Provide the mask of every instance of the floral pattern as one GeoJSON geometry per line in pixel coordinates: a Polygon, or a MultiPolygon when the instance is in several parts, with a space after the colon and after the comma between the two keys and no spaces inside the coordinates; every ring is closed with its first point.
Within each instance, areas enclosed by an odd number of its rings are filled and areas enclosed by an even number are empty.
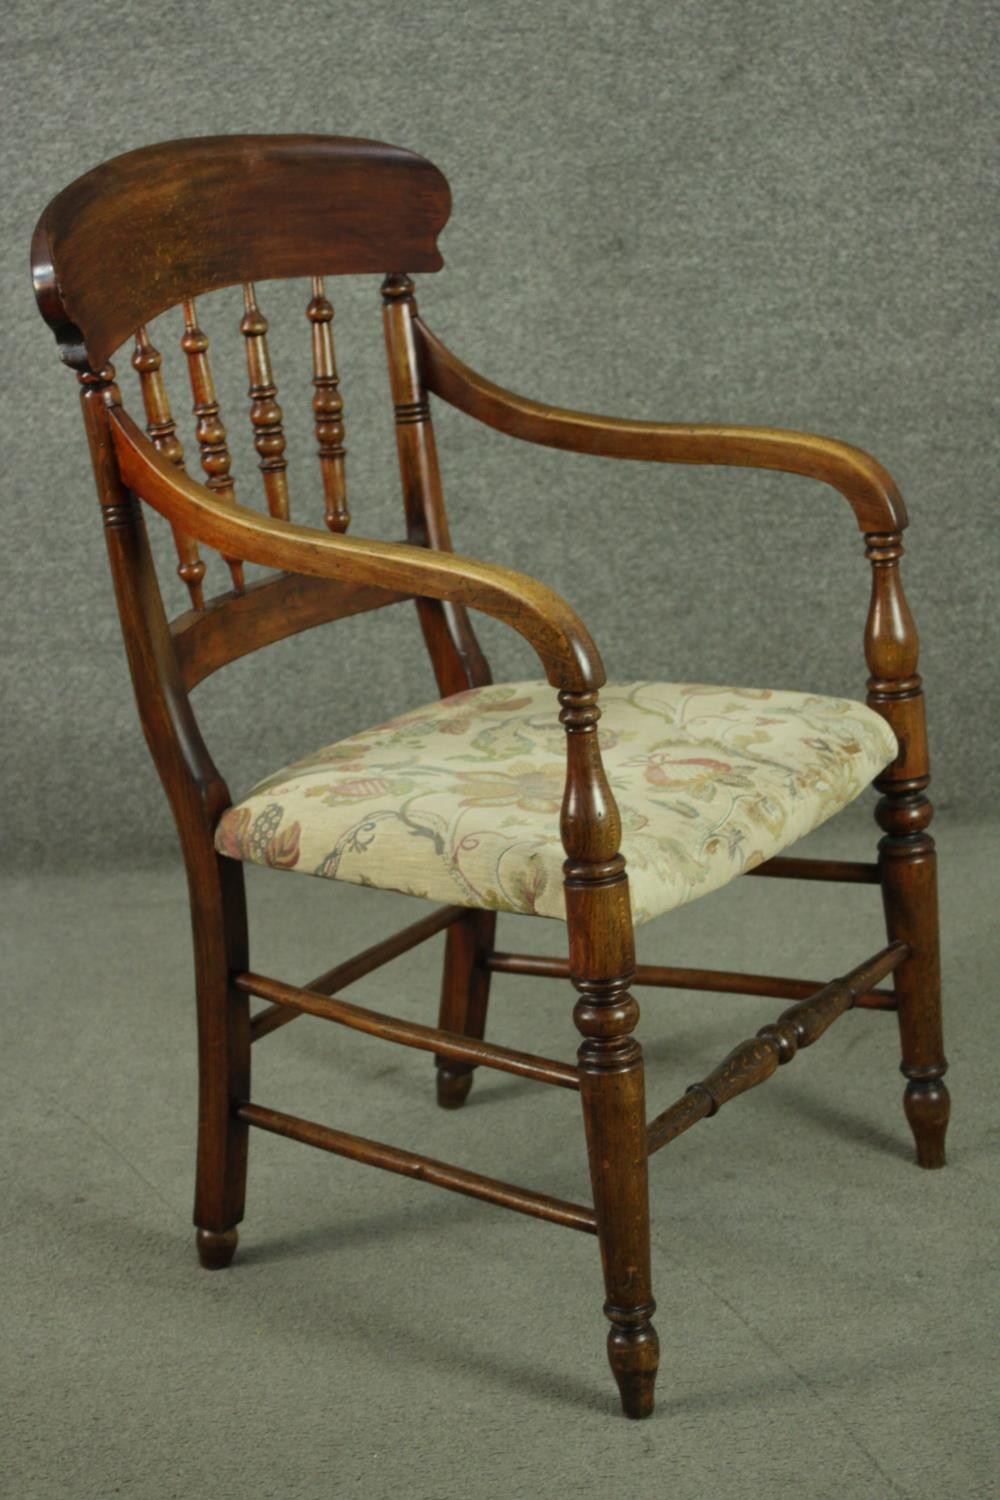
{"type": "MultiPolygon", "coordinates": [[[[565,776],[565,741],[554,688],[543,682],[518,682],[473,689],[410,712],[319,751],[261,782],[242,802],[223,813],[215,846],[228,857],[475,907],[565,918],[559,815],[565,776]]],[[[845,806],[897,755],[896,740],[883,719],[860,703],[786,691],[636,681],[602,689],[599,736],[606,772],[618,803],[635,920],[641,922],[712,890],[776,854],[845,806]]]]}

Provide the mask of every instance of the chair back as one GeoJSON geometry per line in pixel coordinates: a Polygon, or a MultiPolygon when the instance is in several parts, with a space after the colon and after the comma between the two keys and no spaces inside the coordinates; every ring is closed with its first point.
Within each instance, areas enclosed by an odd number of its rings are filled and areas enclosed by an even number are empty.
{"type": "MultiPolygon", "coordinates": [[[[326,528],[340,534],[349,528],[344,412],[333,337],[334,310],[324,278],[348,274],[382,275],[384,327],[408,540],[451,550],[429,408],[413,331],[416,308],[409,272],[437,271],[444,264],[436,241],[451,211],[449,186],[437,167],[415,153],[371,140],[304,135],[189,138],[142,148],[106,162],[74,181],[51,201],[38,222],[32,245],[33,280],[40,310],[55,335],[63,361],[76,370],[86,392],[102,385],[120,399],[111,358],[128,345],[142,402],[142,422],[153,446],[177,468],[200,467],[202,481],[220,500],[237,500],[229,437],[212,372],[208,337],[200,325],[197,298],[225,287],[243,288],[238,328],[247,368],[249,421],[267,510],[278,521],[291,518],[290,484],[282,410],[259,283],[303,277],[304,335],[312,348],[312,412],[326,528]],[[166,388],[162,356],[150,333],[151,322],[174,308],[190,387],[193,444],[185,448],[166,388]]],[[[228,590],[207,599],[206,562],[196,541],[174,525],[178,574],[188,590],[190,610],[171,624],[182,679],[187,689],[226,662],[312,625],[398,601],[403,595],[346,588],[331,580],[276,573],[247,585],[242,558],[225,556],[228,590]]],[[[489,680],[488,670],[463,607],[419,600],[421,622],[442,693],[489,680]]]]}

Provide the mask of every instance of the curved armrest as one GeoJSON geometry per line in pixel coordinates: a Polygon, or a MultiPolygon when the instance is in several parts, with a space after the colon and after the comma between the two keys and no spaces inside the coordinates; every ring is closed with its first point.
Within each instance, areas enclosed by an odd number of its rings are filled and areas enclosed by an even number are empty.
{"type": "Polygon", "coordinates": [[[619,419],[549,406],[510,392],[470,369],[446,348],[418,317],[414,319],[414,328],[426,387],[456,408],[490,426],[515,437],[546,446],[609,457],[659,462],[763,468],[798,474],[828,483],[848,499],[862,533],[899,531],[907,525],[906,507],[889,473],[865,451],[830,438],[780,429],[654,423],[619,419]]]}
{"type": "Polygon", "coordinates": [[[599,688],[606,680],[600,655],[579,617],[559,594],[526,574],[458,555],[403,543],[389,543],[330,534],[259,514],[231,501],[221,501],[157,453],[136,423],[119,407],[110,408],[109,423],[121,477],[125,485],[184,532],[225,554],[290,572],[340,579],[466,605],[504,621],[531,643],[545,668],[548,679],[556,688],[577,692],[599,688]]]}

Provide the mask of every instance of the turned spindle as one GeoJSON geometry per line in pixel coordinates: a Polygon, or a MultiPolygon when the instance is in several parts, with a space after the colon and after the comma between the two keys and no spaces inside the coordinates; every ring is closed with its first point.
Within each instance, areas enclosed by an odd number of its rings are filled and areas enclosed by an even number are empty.
{"type": "MultiPolygon", "coordinates": [[[[184,468],[183,451],[170,408],[162,373],[162,356],[149,338],[147,328],[143,326],[137,331],[131,363],[138,374],[146,420],[146,429],[157,451],[179,468],[184,468]]],[[[203,582],[206,564],[200,557],[196,541],[172,523],[171,528],[179,561],[176,573],[188,588],[193,608],[203,609],[203,582]]]]}
{"type": "Polygon", "coordinates": [[[561,720],[567,733],[567,778],[560,830],[565,851],[564,880],[572,978],[578,993],[573,1019],[583,1039],[578,1051],[582,1104],[607,1299],[604,1310],[609,1321],[608,1356],[626,1414],[640,1419],[652,1413],[660,1345],[651,1321],[655,1308],[651,1285],[646,1129],[642,1051],[633,1034],[640,1010],[628,989],[634,974],[634,943],[625,862],[619,850],[621,822],[603,768],[596,734],[600,715],[597,692],[560,692],[561,720]]]}
{"type": "Polygon", "coordinates": [[[314,392],[312,400],[318,454],[324,497],[324,521],[330,531],[343,534],[348,528],[350,517],[346,494],[343,400],[339,390],[332,329],[334,310],[326,295],[322,276],[312,279],[312,297],[307,308],[307,316],[311,324],[314,392]]]}
{"type": "Polygon", "coordinates": [[[269,512],[276,518],[288,520],[289,506],[286,472],[285,441],[282,425],[282,409],[278,402],[267,340],[268,324],[257,303],[254,285],[246,282],[243,287],[244,309],[240,330],[244,338],[249,381],[250,419],[269,512]]]}
{"type": "MultiPolygon", "coordinates": [[[[184,325],[181,347],[186,357],[196,425],[195,434],[202,468],[206,475],[206,484],[218,498],[234,501],[235,494],[226,430],[221,418],[208,356],[209,338],[198,325],[194,299],[186,299],[182,306],[184,325]]],[[[225,556],[236,593],[244,593],[243,564],[238,558],[225,556]]]]}
{"type": "Polygon", "coordinates": [[[943,1049],[940,1000],[940,973],[935,844],[927,830],[934,812],[926,791],[930,780],[923,695],[918,666],[919,639],[903,590],[899,565],[903,550],[899,531],[866,535],[866,553],[872,568],[872,594],[865,636],[865,651],[869,672],[867,703],[891,725],[899,745],[898,757],[874,782],[881,795],[875,817],[884,834],[879,845],[879,863],[889,939],[908,943],[912,955],[894,972],[902,1055],[901,1070],[907,1080],[903,1106],[914,1137],[919,1165],[930,1168],[943,1166],[950,1103],[944,1079],[947,1064],[943,1049]]]}

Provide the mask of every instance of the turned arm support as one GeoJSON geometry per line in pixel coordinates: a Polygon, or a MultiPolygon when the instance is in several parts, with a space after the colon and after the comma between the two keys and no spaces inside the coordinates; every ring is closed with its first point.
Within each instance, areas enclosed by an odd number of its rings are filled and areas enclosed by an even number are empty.
{"type": "Polygon", "coordinates": [[[537,444],[599,456],[658,462],[768,469],[803,475],[829,484],[847,498],[862,533],[898,532],[908,524],[904,502],[888,472],[865,451],[830,438],[795,431],[714,425],[666,424],[618,419],[545,405],[504,389],[467,367],[416,317],[413,324],[426,388],[463,412],[504,433],[537,444]]]}
{"type": "Polygon", "coordinates": [[[563,690],[588,693],[606,681],[600,656],[583,623],[562,597],[528,575],[460,555],[402,543],[388,543],[323,532],[259,514],[229,500],[224,503],[161,456],[125,411],[114,404],[109,411],[109,426],[123,484],[187,534],[225,554],[294,573],[331,578],[467,605],[501,620],[528,640],[541,660],[550,683],[563,690]]]}

